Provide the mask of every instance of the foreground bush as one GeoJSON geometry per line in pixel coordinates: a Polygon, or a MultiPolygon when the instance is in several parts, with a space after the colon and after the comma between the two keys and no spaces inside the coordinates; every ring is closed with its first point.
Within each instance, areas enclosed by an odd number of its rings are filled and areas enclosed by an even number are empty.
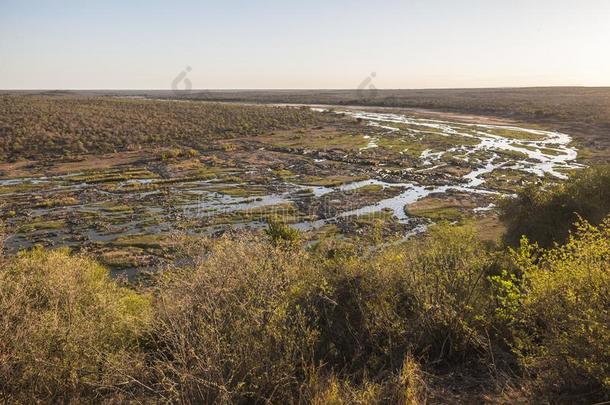
{"type": "Polygon", "coordinates": [[[526,370],[537,376],[558,395],[573,392],[590,393],[597,398],[604,398],[603,392],[610,393],[610,217],[598,229],[584,222],[577,224],[577,232],[570,236],[567,245],[544,251],[524,238],[519,249],[513,253],[515,260],[522,275],[520,279],[505,276],[500,282],[505,299],[499,311],[511,320],[514,337],[514,347],[526,370]]]}
{"type": "Polygon", "coordinates": [[[315,331],[307,328],[298,308],[290,308],[290,298],[295,281],[309,268],[306,255],[300,250],[290,251],[260,239],[245,235],[239,241],[226,237],[213,241],[202,241],[200,250],[192,247],[186,257],[189,265],[168,271],[167,278],[160,291],[157,308],[159,320],[156,331],[161,356],[158,362],[164,391],[169,392],[175,400],[209,403],[218,402],[233,402],[246,399],[252,400],[281,402],[297,395],[299,384],[304,378],[311,363],[311,349],[316,337],[315,331]]]}
{"type": "Polygon", "coordinates": [[[0,272],[0,392],[13,398],[52,400],[56,401],[83,396],[93,398],[110,393],[114,395],[139,389],[136,378],[143,367],[142,358],[137,349],[139,339],[151,318],[151,310],[148,298],[117,286],[109,277],[107,270],[86,257],[69,255],[66,251],[52,251],[34,250],[5,261],[0,272]]]}
{"type": "Polygon", "coordinates": [[[350,404],[357,397],[375,394],[376,402],[395,401],[408,386],[412,397],[421,396],[421,384],[412,378],[405,384],[404,370],[418,367],[412,356],[443,364],[477,360],[486,356],[489,348],[482,327],[491,302],[485,277],[491,261],[489,252],[476,239],[472,229],[437,227],[425,241],[367,256],[355,246],[335,242],[323,243],[310,252],[271,233],[271,241],[247,235],[200,241],[187,249],[180,262],[188,265],[168,270],[159,292],[156,336],[161,356],[157,359],[164,391],[172,392],[174,398],[206,402],[251,400],[270,401],[316,400],[327,395],[350,404]]]}
{"type": "Polygon", "coordinates": [[[574,230],[573,224],[581,217],[595,225],[599,224],[610,212],[610,165],[584,169],[564,183],[543,188],[536,185],[532,185],[519,192],[517,198],[505,200],[501,207],[501,217],[505,223],[507,228],[505,240],[510,246],[518,246],[522,235],[544,247],[551,247],[553,242],[564,243],[567,239],[570,230],[574,230]]]}
{"type": "Polygon", "coordinates": [[[470,229],[439,225],[425,240],[409,244],[404,247],[391,248],[363,259],[363,252],[343,252],[333,247],[320,248],[314,260],[317,265],[300,280],[296,304],[305,310],[308,318],[319,332],[315,353],[317,360],[336,370],[342,370],[354,376],[378,376],[399,370],[405,357],[412,354],[422,359],[446,363],[475,359],[488,348],[482,337],[483,331],[476,331],[490,304],[486,281],[486,272],[492,258],[470,229]]]}
{"type": "Polygon", "coordinates": [[[407,247],[402,263],[403,269],[402,287],[411,291],[411,295],[415,297],[417,328],[419,335],[417,340],[424,347],[428,348],[430,357],[437,359],[465,360],[479,354],[487,354],[486,319],[492,309],[487,278],[494,266],[496,259],[492,252],[480,241],[473,228],[444,225],[431,229],[429,237],[420,242],[407,247]]]}
{"type": "Polygon", "coordinates": [[[175,244],[175,263],[158,276],[152,306],[147,296],[118,286],[98,264],[83,256],[37,249],[0,262],[0,399],[62,401],[131,400],[197,403],[263,403],[366,404],[480,401],[477,390],[492,398],[497,387],[503,387],[499,375],[522,373],[526,378],[512,383],[517,386],[534,380],[541,391],[522,390],[519,395],[548,401],[565,400],[568,390],[574,399],[603,400],[610,391],[609,374],[610,220],[598,228],[584,224],[565,246],[546,250],[526,242],[512,253],[512,267],[497,258],[506,256],[481,243],[468,227],[435,226],[425,238],[374,252],[352,243],[328,239],[306,249],[297,237],[277,225],[265,236],[245,233],[213,239],[186,238],[175,244]],[[446,374],[440,384],[435,374],[446,374]],[[446,391],[460,392],[447,398],[446,391]]]}

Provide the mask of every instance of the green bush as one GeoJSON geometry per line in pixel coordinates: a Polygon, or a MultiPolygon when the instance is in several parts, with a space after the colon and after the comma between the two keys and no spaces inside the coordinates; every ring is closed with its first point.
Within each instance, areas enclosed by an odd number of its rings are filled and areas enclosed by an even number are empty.
{"type": "Polygon", "coordinates": [[[0,391],[13,398],[49,400],[58,400],[83,396],[94,398],[108,393],[140,388],[136,380],[143,367],[143,357],[138,350],[139,342],[151,319],[151,306],[147,297],[118,286],[110,277],[106,269],[84,256],[70,256],[65,250],[51,251],[36,249],[6,260],[0,271],[0,391]]]}
{"type": "Polygon", "coordinates": [[[267,223],[268,227],[264,231],[265,233],[276,246],[295,247],[299,246],[302,241],[302,236],[299,231],[283,223],[280,219],[272,218],[267,223]]]}
{"type": "Polygon", "coordinates": [[[509,276],[497,277],[496,281],[503,296],[502,305],[498,308],[503,318],[510,322],[513,335],[513,346],[525,369],[537,376],[558,394],[569,392],[591,392],[598,397],[610,389],[610,217],[597,228],[585,222],[578,223],[576,233],[570,236],[566,245],[547,250],[541,249],[524,238],[519,249],[512,253],[521,277],[509,276]]]}
{"type": "Polygon", "coordinates": [[[580,217],[595,225],[600,223],[610,212],[610,166],[606,165],[584,169],[569,180],[564,183],[542,187],[538,185],[531,185],[520,191],[515,199],[506,199],[501,206],[501,217],[507,228],[505,239],[506,243],[512,246],[518,246],[520,239],[524,234],[530,241],[538,243],[541,247],[551,247],[554,242],[563,243],[567,240],[570,230],[574,230],[573,225],[580,217]]]}

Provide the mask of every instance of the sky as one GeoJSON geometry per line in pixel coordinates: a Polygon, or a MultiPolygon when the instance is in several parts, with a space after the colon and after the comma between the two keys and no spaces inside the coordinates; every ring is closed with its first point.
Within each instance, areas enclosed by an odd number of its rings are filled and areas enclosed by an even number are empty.
{"type": "Polygon", "coordinates": [[[0,89],[166,89],[191,87],[201,89],[354,89],[360,86],[381,88],[444,88],[554,86],[610,86],[610,0],[368,0],[335,0],[179,1],[136,0],[72,1],[0,0],[0,89]]]}

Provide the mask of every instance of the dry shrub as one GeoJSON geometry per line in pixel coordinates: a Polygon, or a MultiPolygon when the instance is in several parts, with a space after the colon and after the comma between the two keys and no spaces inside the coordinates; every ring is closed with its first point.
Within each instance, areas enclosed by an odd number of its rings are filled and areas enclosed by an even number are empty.
{"type": "Polygon", "coordinates": [[[421,333],[414,321],[419,317],[407,303],[410,299],[400,295],[404,280],[394,275],[398,261],[385,257],[375,260],[358,256],[352,247],[336,247],[309,252],[294,246],[243,234],[233,237],[187,243],[180,241],[180,262],[188,265],[166,270],[158,301],[157,343],[162,354],[157,363],[164,391],[171,392],[174,399],[189,402],[281,401],[288,402],[330,401],[334,391],[348,403],[383,403],[389,398],[393,401],[421,398],[423,390],[419,366],[408,354],[413,345],[408,339],[421,333]]]}
{"type": "Polygon", "coordinates": [[[158,365],[164,391],[169,391],[175,400],[198,403],[233,402],[240,400],[267,401],[277,402],[295,397],[304,365],[310,365],[312,341],[317,337],[314,331],[306,327],[300,310],[289,305],[295,280],[308,268],[307,257],[302,251],[285,249],[250,235],[242,235],[237,239],[224,237],[214,241],[199,242],[200,250],[192,246],[187,249],[189,265],[167,271],[157,305],[158,310],[157,337],[161,355],[158,365]]]}
{"type": "Polygon", "coordinates": [[[410,246],[403,254],[400,271],[401,278],[401,288],[414,298],[414,303],[418,335],[410,339],[418,344],[420,348],[427,348],[432,360],[465,360],[475,353],[485,354],[488,349],[485,334],[486,320],[492,308],[487,279],[495,258],[485,245],[479,240],[473,228],[467,226],[461,227],[442,225],[432,229],[429,236],[421,242],[410,246]]]}
{"type": "Polygon", "coordinates": [[[35,250],[6,260],[0,271],[0,391],[10,398],[49,400],[73,399],[82,396],[98,398],[108,393],[135,392],[140,388],[137,380],[142,367],[142,356],[137,349],[140,338],[151,318],[151,309],[147,298],[120,287],[109,277],[107,270],[88,258],[81,256],[70,256],[65,250],[51,251],[35,250]]]}
{"type": "Polygon", "coordinates": [[[541,251],[527,242],[512,255],[519,271],[489,278],[504,266],[468,227],[436,226],[426,238],[372,252],[345,241],[322,242],[315,248],[304,249],[298,237],[277,226],[264,237],[246,233],[214,239],[182,238],[173,246],[177,264],[160,273],[153,308],[146,295],[118,286],[101,266],[81,255],[71,256],[65,251],[34,250],[0,262],[0,393],[13,400],[159,400],[189,403],[216,403],[415,404],[438,399],[455,387],[471,390],[458,399],[470,400],[481,386],[493,391],[489,369],[495,368],[499,337],[512,343],[524,369],[547,384],[541,394],[552,400],[562,397],[568,386],[578,393],[593,392],[588,398],[603,398],[608,389],[610,268],[610,219],[598,229],[584,224],[565,246],[541,251]],[[497,336],[488,333],[490,328],[500,324],[497,336]]]}
{"type": "Polygon", "coordinates": [[[416,241],[399,248],[387,249],[372,257],[367,258],[349,251],[344,255],[335,246],[315,257],[316,268],[304,275],[299,288],[298,305],[306,310],[308,317],[320,332],[316,345],[316,359],[335,369],[362,376],[365,372],[374,375],[388,371],[394,372],[402,366],[402,360],[409,352],[436,362],[459,362],[485,356],[489,349],[484,328],[486,315],[491,311],[491,301],[486,276],[493,259],[471,229],[445,226],[438,226],[424,241],[416,241]]]}

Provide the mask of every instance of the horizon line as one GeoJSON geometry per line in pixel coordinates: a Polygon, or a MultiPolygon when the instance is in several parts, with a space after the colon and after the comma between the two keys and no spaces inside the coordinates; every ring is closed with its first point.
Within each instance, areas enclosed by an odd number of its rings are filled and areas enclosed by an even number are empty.
{"type": "Polygon", "coordinates": [[[534,89],[587,88],[591,89],[606,88],[610,88],[610,85],[545,85],[537,86],[512,86],[470,87],[454,87],[390,88],[363,89],[351,88],[201,88],[185,90],[162,88],[6,88],[0,89],[0,92],[26,92],[49,91],[63,91],[67,92],[90,91],[163,91],[179,93],[186,93],[210,91],[216,92],[231,91],[229,92],[270,91],[356,91],[363,92],[386,91],[443,90],[491,90],[514,89],[534,89]]]}

